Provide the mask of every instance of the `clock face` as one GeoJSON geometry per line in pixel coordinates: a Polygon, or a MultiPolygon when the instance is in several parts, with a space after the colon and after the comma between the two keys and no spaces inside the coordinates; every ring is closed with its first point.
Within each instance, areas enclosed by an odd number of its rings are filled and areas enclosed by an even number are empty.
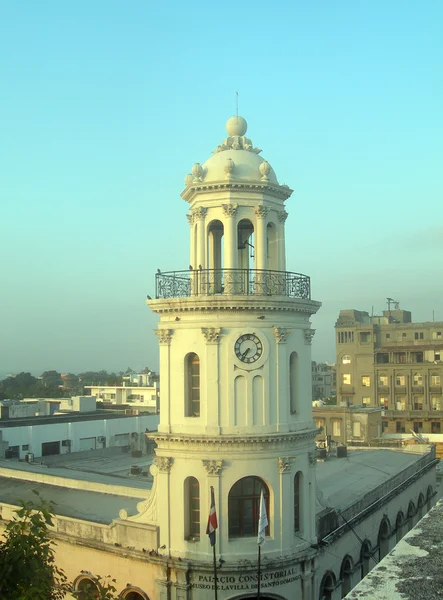
{"type": "Polygon", "coordinates": [[[245,334],[240,336],[235,343],[235,354],[239,360],[246,364],[254,363],[262,356],[263,350],[263,345],[259,338],[254,334],[245,334]]]}

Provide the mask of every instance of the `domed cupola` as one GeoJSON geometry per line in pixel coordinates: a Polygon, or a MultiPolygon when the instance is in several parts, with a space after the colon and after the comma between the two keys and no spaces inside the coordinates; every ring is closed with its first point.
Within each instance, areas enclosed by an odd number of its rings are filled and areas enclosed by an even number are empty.
{"type": "Polygon", "coordinates": [[[215,149],[212,156],[203,164],[195,163],[191,171],[185,178],[186,188],[181,196],[187,201],[191,202],[196,192],[213,188],[218,188],[232,185],[237,187],[246,183],[264,186],[270,186],[286,199],[290,194],[291,190],[286,186],[280,186],[275,173],[268,161],[260,156],[261,150],[253,145],[252,141],[245,136],[247,129],[247,122],[242,116],[233,116],[226,122],[226,128],[228,135],[215,149]]]}

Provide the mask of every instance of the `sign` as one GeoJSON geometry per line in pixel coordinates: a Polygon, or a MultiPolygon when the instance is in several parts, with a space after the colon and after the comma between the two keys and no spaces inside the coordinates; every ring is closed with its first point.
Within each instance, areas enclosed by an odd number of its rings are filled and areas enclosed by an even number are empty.
{"type": "MultiPolygon", "coordinates": [[[[219,591],[245,591],[256,590],[258,586],[258,573],[248,572],[250,573],[234,574],[229,575],[221,573],[217,574],[217,587],[219,591]]],[[[300,579],[300,575],[295,567],[291,567],[272,572],[263,572],[261,575],[261,591],[269,588],[276,587],[290,583],[300,579]]],[[[196,576],[192,587],[198,589],[213,590],[215,587],[214,576],[209,574],[205,574],[196,576]]]]}

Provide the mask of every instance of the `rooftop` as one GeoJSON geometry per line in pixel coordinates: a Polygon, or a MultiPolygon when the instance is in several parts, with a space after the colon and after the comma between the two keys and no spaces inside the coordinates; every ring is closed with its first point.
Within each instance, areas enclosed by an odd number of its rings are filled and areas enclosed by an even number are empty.
{"type": "Polygon", "coordinates": [[[441,599],[442,595],[443,541],[443,501],[439,501],[433,509],[421,519],[418,523],[370,573],[346,596],[347,600],[369,599],[373,600],[414,600],[422,598],[429,600],[441,599]]]}

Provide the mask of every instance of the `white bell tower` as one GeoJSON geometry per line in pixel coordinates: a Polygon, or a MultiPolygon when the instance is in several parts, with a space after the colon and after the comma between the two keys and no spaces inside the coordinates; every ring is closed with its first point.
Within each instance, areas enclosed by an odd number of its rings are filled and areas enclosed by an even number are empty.
{"type": "MultiPolygon", "coordinates": [[[[258,503],[260,491],[264,489],[269,521],[266,543],[261,551],[265,561],[278,561],[278,565],[294,565],[315,541],[315,431],[311,411],[311,341],[314,333],[309,320],[321,305],[311,299],[309,276],[286,271],[285,244],[286,202],[293,190],[278,183],[274,170],[246,136],[247,124],[241,116],[231,117],[226,124],[228,136],[204,164],[195,163],[186,179],[182,198],[189,204],[190,262],[188,269],[156,273],[156,298],[146,303],[160,318],[157,334],[160,346],[160,386],[161,404],[159,432],[153,436],[158,445],[156,453],[155,486],[160,542],[169,557],[211,565],[211,548],[205,532],[210,500],[210,486],[214,487],[219,526],[217,533],[217,555],[223,559],[223,572],[237,573],[240,568],[256,572],[258,503]]],[[[189,582],[193,598],[208,598],[208,593],[189,582]]],[[[219,589],[219,598],[233,598],[232,594],[219,589]]]]}

